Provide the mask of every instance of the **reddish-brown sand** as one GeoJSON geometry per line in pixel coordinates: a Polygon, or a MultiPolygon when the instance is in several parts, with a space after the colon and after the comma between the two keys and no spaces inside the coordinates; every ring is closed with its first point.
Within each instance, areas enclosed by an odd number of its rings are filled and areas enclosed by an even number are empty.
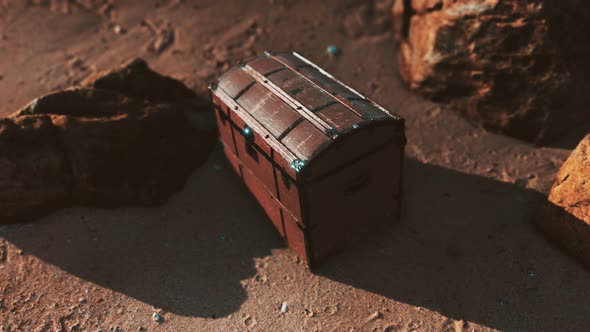
{"type": "MultiPolygon", "coordinates": [[[[339,256],[311,274],[284,245],[263,212],[229,168],[218,148],[208,163],[194,173],[183,190],[162,207],[107,210],[77,207],[60,211],[31,224],[0,227],[0,324],[2,331],[135,331],[354,331],[589,331],[590,279],[587,272],[536,234],[530,222],[535,200],[546,193],[558,168],[569,153],[570,141],[558,145],[563,148],[541,148],[472,127],[452,111],[410,94],[398,77],[391,31],[362,20],[371,13],[363,8],[368,1],[336,0],[310,1],[280,0],[116,1],[111,10],[87,9],[70,1],[56,1],[69,6],[69,13],[57,13],[49,7],[5,0],[0,2],[0,114],[5,116],[39,95],[75,84],[94,72],[114,67],[137,55],[146,58],[154,69],[177,78],[202,93],[209,82],[238,59],[266,50],[297,50],[354,87],[407,119],[408,138],[402,223],[339,256]],[[155,42],[159,35],[165,37],[172,28],[175,40],[167,48],[155,42]],[[332,59],[324,51],[328,44],[339,45],[344,53],[332,59]],[[158,311],[165,320],[158,325],[151,316],[158,311]],[[281,303],[288,303],[288,312],[280,313],[281,303]],[[115,34],[117,25],[127,33],[115,34]]],[[[390,5],[376,0],[376,10],[390,5]]]]}

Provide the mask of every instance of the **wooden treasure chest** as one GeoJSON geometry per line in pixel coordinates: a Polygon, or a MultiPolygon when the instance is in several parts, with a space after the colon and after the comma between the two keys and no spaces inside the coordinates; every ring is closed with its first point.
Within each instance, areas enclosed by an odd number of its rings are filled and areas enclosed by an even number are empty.
{"type": "Polygon", "coordinates": [[[332,253],[357,243],[366,234],[393,223],[399,218],[400,200],[400,184],[405,142],[404,121],[401,117],[387,111],[359,93],[355,91],[297,53],[273,53],[267,52],[230,70],[221,77],[218,83],[210,86],[220,134],[226,155],[234,169],[264,209],[272,222],[292,249],[311,267],[332,253]]]}

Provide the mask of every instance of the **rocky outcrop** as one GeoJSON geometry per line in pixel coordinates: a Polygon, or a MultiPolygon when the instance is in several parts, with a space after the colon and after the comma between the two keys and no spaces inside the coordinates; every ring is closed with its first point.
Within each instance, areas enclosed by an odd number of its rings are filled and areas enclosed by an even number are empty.
{"type": "Polygon", "coordinates": [[[584,108],[590,100],[586,91],[590,86],[590,79],[586,74],[590,68],[590,36],[585,32],[590,13],[590,3],[577,0],[516,0],[396,0],[393,10],[395,35],[398,47],[398,62],[401,75],[412,89],[436,101],[449,103],[475,124],[519,138],[539,143],[549,141],[590,117],[584,108]]]}
{"type": "Polygon", "coordinates": [[[82,83],[82,86],[100,89],[115,91],[132,98],[149,101],[155,103],[189,104],[198,99],[194,91],[188,88],[181,82],[172,78],[164,76],[150,69],[146,62],[143,59],[137,58],[130,61],[119,68],[111,71],[96,74],[91,76],[82,83]]]}
{"type": "Polygon", "coordinates": [[[535,219],[536,224],[541,231],[548,237],[584,263],[590,269],[590,180],[590,135],[587,135],[580,143],[563,165],[556,176],[555,182],[549,194],[548,201],[543,204],[535,219]]]}
{"type": "Polygon", "coordinates": [[[196,97],[179,82],[144,72],[144,76],[117,77],[116,84],[109,85],[103,82],[114,82],[109,78],[99,77],[93,85],[122,89],[127,95],[112,90],[84,88],[67,90],[50,94],[35,100],[19,111],[0,121],[0,222],[22,221],[42,215],[56,208],[74,205],[109,207],[161,204],[175,192],[181,190],[187,178],[198,165],[205,161],[215,142],[214,127],[209,128],[194,121],[186,102],[196,97]]]}
{"type": "Polygon", "coordinates": [[[56,206],[64,205],[71,197],[71,189],[73,181],[70,166],[65,159],[60,147],[57,130],[48,116],[38,116],[34,117],[22,117],[0,120],[0,223],[19,221],[46,213],[56,206]]]}

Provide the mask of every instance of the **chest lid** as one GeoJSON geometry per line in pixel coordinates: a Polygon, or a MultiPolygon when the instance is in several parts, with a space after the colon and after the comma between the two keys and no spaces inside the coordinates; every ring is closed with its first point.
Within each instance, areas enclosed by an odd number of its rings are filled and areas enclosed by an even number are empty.
{"type": "MultiPolygon", "coordinates": [[[[213,93],[225,103],[232,106],[238,113],[249,115],[242,120],[251,128],[264,128],[265,132],[264,139],[297,172],[301,172],[318,157],[335,146],[342,146],[348,140],[355,141],[364,140],[368,146],[359,148],[367,150],[388,140],[395,139],[405,142],[403,118],[386,110],[374,102],[341,82],[298,53],[266,53],[248,60],[224,74],[217,83],[210,87],[213,93]],[[374,135],[375,128],[381,128],[382,135],[374,135]]],[[[340,156],[338,161],[345,161],[346,157],[340,156]]]]}

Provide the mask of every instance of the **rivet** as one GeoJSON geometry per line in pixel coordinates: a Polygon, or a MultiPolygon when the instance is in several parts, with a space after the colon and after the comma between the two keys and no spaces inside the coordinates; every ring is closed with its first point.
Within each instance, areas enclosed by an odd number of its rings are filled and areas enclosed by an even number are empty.
{"type": "Polygon", "coordinates": [[[290,163],[291,168],[293,168],[296,172],[300,172],[303,168],[305,166],[305,162],[304,160],[296,159],[290,163]]]}
{"type": "Polygon", "coordinates": [[[252,129],[248,126],[247,125],[243,128],[242,132],[246,139],[252,139],[253,137],[253,133],[252,129]]]}

